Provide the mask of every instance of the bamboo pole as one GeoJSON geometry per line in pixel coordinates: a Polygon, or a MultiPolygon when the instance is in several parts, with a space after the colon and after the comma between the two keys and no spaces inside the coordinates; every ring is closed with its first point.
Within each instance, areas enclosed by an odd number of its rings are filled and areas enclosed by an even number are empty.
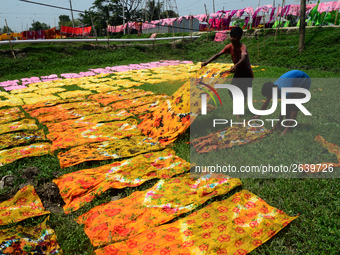
{"type": "Polygon", "coordinates": [[[208,34],[210,31],[209,16],[206,6],[206,4],[204,4],[205,10],[207,17],[207,41],[208,39],[208,34]]]}
{"type": "MultiPolygon", "coordinates": [[[[9,43],[12,55],[15,60],[16,58],[16,56],[13,49],[11,42],[11,36],[9,36],[9,43]]],[[[9,35],[10,31],[9,33],[8,23],[7,25],[7,21],[5,18],[6,27],[7,31],[7,35],[9,35]]]]}
{"type": "Polygon", "coordinates": [[[265,12],[263,12],[263,22],[264,30],[263,28],[264,34],[264,48],[265,46],[265,12]]]}
{"type": "MultiPolygon", "coordinates": [[[[274,40],[276,43],[276,39],[278,27],[275,28],[275,33],[274,40]]],[[[278,11],[280,7],[280,4],[278,4],[278,11]]],[[[279,23],[279,25],[280,25],[280,24],[279,23]]]]}

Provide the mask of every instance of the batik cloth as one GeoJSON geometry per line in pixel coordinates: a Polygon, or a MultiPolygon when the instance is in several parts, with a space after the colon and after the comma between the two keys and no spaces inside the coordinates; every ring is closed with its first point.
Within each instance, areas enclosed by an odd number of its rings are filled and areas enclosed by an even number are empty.
{"type": "Polygon", "coordinates": [[[64,207],[65,213],[69,213],[78,209],[84,204],[92,201],[95,196],[100,194],[111,188],[120,189],[127,187],[133,187],[138,186],[148,180],[156,178],[161,178],[166,179],[189,170],[190,164],[177,156],[173,150],[168,148],[162,151],[144,154],[122,161],[121,161],[91,169],[86,169],[61,176],[53,181],[59,188],[61,195],[66,203],[64,207]]]}
{"type": "Polygon", "coordinates": [[[164,95],[154,95],[137,98],[128,100],[125,100],[111,104],[110,106],[115,110],[124,109],[128,109],[152,103],[154,103],[160,100],[164,100],[169,97],[168,96],[163,94],[164,95]]]}
{"type": "Polygon", "coordinates": [[[22,255],[37,254],[63,254],[61,249],[57,242],[57,238],[54,231],[46,223],[49,218],[48,216],[43,222],[32,227],[17,226],[7,229],[0,230],[0,254],[18,254],[22,255]]]}
{"type": "Polygon", "coordinates": [[[262,199],[246,190],[242,190],[226,200],[213,203],[206,207],[186,217],[172,223],[148,229],[136,236],[127,240],[104,247],[95,251],[95,255],[149,254],[147,255],[160,254],[207,254],[220,255],[224,254],[245,255],[267,241],[297,217],[290,217],[282,211],[275,208],[269,205],[262,199]]]}
{"type": "Polygon", "coordinates": [[[316,136],[315,140],[328,150],[330,153],[334,153],[336,156],[338,160],[338,162],[336,163],[328,163],[328,162],[316,164],[302,164],[302,168],[308,173],[322,172],[323,171],[330,168],[331,167],[333,168],[340,167],[340,147],[335,144],[333,144],[327,141],[320,135],[319,135],[317,136],[316,136]]]}
{"type": "Polygon", "coordinates": [[[161,150],[165,147],[159,143],[151,141],[151,139],[145,136],[133,136],[131,137],[117,140],[107,141],[100,143],[95,143],[76,147],[66,152],[57,154],[59,159],[61,168],[63,168],[79,164],[80,163],[88,161],[101,160],[114,159],[118,158],[131,157],[144,153],[161,150]]]}
{"type": "Polygon", "coordinates": [[[60,98],[56,96],[52,95],[46,95],[42,96],[29,98],[23,98],[24,104],[28,105],[29,104],[40,104],[47,103],[51,101],[61,100],[60,99],[60,98]]]}
{"type": "Polygon", "coordinates": [[[14,122],[3,124],[0,125],[0,134],[2,134],[19,131],[24,130],[38,130],[38,126],[36,124],[36,120],[32,119],[24,119],[14,122]]]}
{"type": "Polygon", "coordinates": [[[0,151],[0,166],[11,163],[17,160],[27,157],[31,157],[40,156],[44,155],[49,154],[51,145],[48,143],[38,143],[29,145],[26,146],[16,147],[9,149],[0,151]]]}
{"type": "Polygon", "coordinates": [[[126,89],[124,90],[114,91],[109,93],[101,94],[97,94],[89,96],[89,99],[93,100],[100,103],[105,106],[111,103],[123,100],[125,100],[152,95],[154,93],[150,91],[146,91],[138,89],[126,89]]]}
{"type": "Polygon", "coordinates": [[[77,98],[69,99],[63,100],[65,99],[60,99],[60,98],[56,100],[53,100],[45,102],[33,104],[25,105],[22,106],[25,111],[30,112],[31,112],[36,109],[41,108],[54,106],[60,104],[64,104],[68,103],[84,101],[84,98],[79,97],[77,98]]]}
{"type": "Polygon", "coordinates": [[[268,135],[271,131],[263,127],[253,127],[233,126],[214,132],[207,136],[198,138],[190,142],[196,150],[197,153],[205,153],[216,150],[219,150],[253,142],[261,139],[268,135]]]}
{"type": "Polygon", "coordinates": [[[61,132],[55,132],[47,134],[47,138],[52,141],[51,151],[64,148],[73,147],[86,144],[120,139],[137,135],[141,135],[140,131],[137,127],[138,122],[134,119],[127,119],[129,120],[111,122],[94,124],[90,126],[81,128],[71,129],[61,132]]]}
{"type": "Polygon", "coordinates": [[[46,138],[43,130],[38,130],[36,131],[27,131],[11,133],[0,135],[0,150],[10,147],[20,145],[31,143],[35,141],[38,141],[47,140],[46,138]]]}
{"type": "Polygon", "coordinates": [[[78,119],[73,119],[64,121],[57,123],[47,123],[46,126],[47,126],[50,133],[57,132],[61,132],[72,129],[86,127],[93,125],[97,123],[124,120],[130,117],[133,117],[134,115],[130,113],[125,110],[118,110],[118,111],[99,113],[101,114],[95,114],[82,117],[78,119]]]}
{"type": "Polygon", "coordinates": [[[8,200],[0,203],[0,225],[6,225],[24,220],[28,218],[43,215],[51,212],[46,211],[39,197],[35,191],[34,187],[32,185],[28,185],[19,190],[15,195],[15,196],[8,200]]]}
{"type": "Polygon", "coordinates": [[[165,99],[166,98],[159,100],[158,100],[150,104],[141,105],[136,107],[130,108],[127,110],[131,113],[135,115],[140,115],[142,114],[154,112],[160,105],[165,99]]]}
{"type": "Polygon", "coordinates": [[[199,95],[203,92],[197,86],[191,86],[191,82],[197,83],[199,79],[206,78],[214,78],[211,82],[216,83],[221,81],[217,78],[221,71],[221,69],[213,68],[211,69],[207,68],[203,68],[194,75],[196,75],[193,81],[188,81],[173,94],[169,99],[164,101],[159,107],[159,108],[152,113],[149,118],[144,119],[138,126],[144,134],[165,145],[171,143],[178,138],[178,136],[185,132],[200,111],[200,103],[201,99],[199,95]]]}
{"type": "Polygon", "coordinates": [[[23,112],[21,112],[19,108],[16,107],[14,108],[0,110],[0,124],[12,122],[20,119],[25,118],[25,116],[23,112]]]}
{"type": "Polygon", "coordinates": [[[68,91],[60,93],[58,93],[58,96],[64,99],[72,98],[76,98],[80,96],[85,96],[93,94],[91,91],[87,90],[78,90],[76,91],[68,91]]]}
{"type": "Polygon", "coordinates": [[[84,231],[89,237],[93,246],[105,245],[109,243],[125,240],[139,234],[146,230],[165,223],[182,214],[190,211],[198,207],[210,198],[227,193],[235,187],[243,184],[240,180],[231,178],[221,179],[212,178],[208,175],[195,180],[187,174],[183,176],[166,180],[162,179],[151,188],[144,191],[138,191],[125,198],[95,207],[78,218],[78,223],[85,225],[84,231]]]}

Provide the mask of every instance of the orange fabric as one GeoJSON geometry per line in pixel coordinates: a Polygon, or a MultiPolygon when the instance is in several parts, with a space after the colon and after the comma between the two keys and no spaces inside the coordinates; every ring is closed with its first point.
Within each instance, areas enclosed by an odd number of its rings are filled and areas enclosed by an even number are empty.
{"type": "Polygon", "coordinates": [[[14,197],[4,202],[0,203],[0,225],[5,225],[21,221],[31,217],[33,217],[50,213],[50,212],[46,211],[39,197],[35,191],[34,187],[32,185],[28,185],[19,190],[14,197]]]}
{"type": "Polygon", "coordinates": [[[125,110],[118,110],[120,111],[108,112],[107,112],[96,114],[85,116],[78,119],[73,119],[64,121],[57,123],[46,123],[46,127],[47,126],[50,133],[67,131],[67,130],[79,128],[88,127],[97,123],[113,121],[122,120],[135,116],[133,114],[129,113],[125,110]]]}
{"type": "Polygon", "coordinates": [[[18,121],[9,123],[1,124],[0,134],[3,134],[17,131],[26,130],[37,130],[39,129],[37,125],[35,124],[36,122],[36,120],[32,119],[23,119],[18,121]]]}
{"type": "Polygon", "coordinates": [[[59,187],[61,195],[66,203],[64,207],[65,213],[69,213],[78,209],[82,206],[82,204],[90,202],[95,196],[100,194],[111,188],[120,189],[127,187],[133,187],[138,186],[148,180],[156,178],[169,178],[174,175],[188,171],[190,164],[184,160],[175,155],[175,152],[171,149],[166,149],[162,151],[144,154],[125,160],[102,166],[92,169],[86,169],[64,175],[52,181],[59,187]]]}
{"type": "MultiPolygon", "coordinates": [[[[148,229],[136,236],[127,240],[104,247],[95,251],[96,255],[108,255],[139,254],[147,255],[162,254],[195,255],[199,254],[220,255],[230,254],[237,255],[245,255],[267,241],[297,217],[291,217],[279,210],[269,205],[262,199],[246,190],[237,193],[228,199],[220,202],[215,202],[204,208],[186,217],[172,223],[148,229]]],[[[109,211],[106,213],[114,215],[118,211],[109,211]]]]}
{"type": "Polygon", "coordinates": [[[64,153],[59,153],[58,156],[60,163],[61,168],[69,167],[83,162],[97,160],[103,160],[121,158],[126,157],[130,157],[144,153],[155,151],[165,148],[161,144],[153,142],[150,138],[143,136],[132,136],[132,137],[123,139],[108,141],[80,146],[74,148],[64,153]]]}
{"type": "Polygon", "coordinates": [[[152,103],[154,103],[160,100],[164,100],[169,97],[168,96],[163,94],[164,95],[154,95],[143,97],[127,100],[125,100],[111,104],[110,106],[115,110],[124,109],[128,109],[152,103]]]}
{"type": "Polygon", "coordinates": [[[101,94],[97,94],[89,96],[89,99],[96,101],[100,103],[105,106],[111,103],[123,100],[131,99],[150,95],[154,94],[150,91],[146,91],[138,89],[123,89],[125,90],[114,91],[107,93],[101,94]]]}
{"type": "Polygon", "coordinates": [[[333,168],[340,167],[340,147],[335,144],[333,144],[327,141],[320,135],[319,135],[317,136],[316,136],[315,140],[328,150],[330,153],[334,153],[336,156],[338,160],[338,162],[336,163],[329,163],[327,162],[323,163],[319,163],[320,167],[315,165],[318,165],[316,164],[303,164],[303,166],[302,168],[308,173],[322,172],[322,171],[330,168],[331,167],[333,168]]]}
{"type": "Polygon", "coordinates": [[[243,183],[238,179],[221,179],[209,178],[209,175],[195,180],[190,177],[190,173],[181,177],[165,180],[161,180],[151,188],[144,191],[139,191],[135,192],[128,197],[96,207],[78,218],[78,223],[85,225],[85,232],[89,237],[94,246],[105,245],[109,243],[116,242],[133,237],[146,230],[165,223],[182,214],[190,211],[196,208],[212,197],[224,194],[243,183]]]}

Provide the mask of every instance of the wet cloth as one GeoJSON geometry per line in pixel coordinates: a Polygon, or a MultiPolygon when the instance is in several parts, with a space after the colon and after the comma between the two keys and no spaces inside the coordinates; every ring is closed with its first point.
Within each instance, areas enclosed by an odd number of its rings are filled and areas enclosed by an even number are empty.
{"type": "Polygon", "coordinates": [[[144,153],[160,150],[165,147],[159,143],[153,141],[149,138],[145,136],[133,136],[128,138],[116,140],[107,141],[100,143],[95,143],[87,145],[75,147],[68,151],[64,153],[59,153],[58,156],[60,163],[61,168],[72,166],[83,162],[97,160],[103,160],[120,158],[129,157],[135,156],[144,153]]]}
{"type": "Polygon", "coordinates": [[[36,123],[36,120],[32,119],[24,119],[14,122],[3,124],[0,125],[0,134],[3,134],[17,131],[26,130],[38,130],[38,126],[34,123],[36,123]]]}
{"type": "Polygon", "coordinates": [[[16,147],[9,149],[0,151],[0,166],[11,163],[17,160],[28,157],[32,157],[45,155],[49,153],[51,145],[48,143],[36,143],[34,144],[28,145],[26,146],[16,147]]]}
{"type": "Polygon", "coordinates": [[[22,255],[35,254],[62,254],[62,251],[60,247],[57,242],[57,238],[54,231],[49,227],[46,223],[49,218],[48,216],[43,222],[36,225],[32,227],[22,226],[17,226],[7,229],[0,230],[0,254],[18,254],[22,255]]]}
{"type": "Polygon", "coordinates": [[[46,211],[39,197],[35,191],[34,187],[31,185],[29,185],[24,187],[17,192],[14,197],[4,202],[0,203],[0,225],[6,225],[24,220],[28,218],[43,215],[51,212],[46,211]]]}
{"type": "Polygon", "coordinates": [[[95,207],[78,218],[78,223],[85,225],[84,231],[89,237],[94,246],[102,245],[127,239],[137,235],[148,229],[161,225],[182,214],[190,211],[196,208],[212,197],[224,194],[228,192],[237,186],[242,185],[241,180],[232,178],[226,179],[221,179],[211,178],[207,175],[195,180],[188,174],[184,176],[165,180],[161,180],[151,188],[144,191],[138,191],[125,198],[95,207]]]}
{"type": "Polygon", "coordinates": [[[109,93],[101,94],[97,94],[89,96],[89,99],[93,100],[100,103],[105,106],[111,103],[123,100],[131,99],[154,94],[150,91],[146,91],[137,89],[124,89],[126,90],[114,91],[109,93]]]}
{"type": "Polygon", "coordinates": [[[228,199],[219,202],[215,202],[204,208],[186,217],[172,223],[148,229],[136,236],[127,240],[104,247],[95,251],[95,255],[150,254],[212,254],[216,255],[225,254],[231,254],[244,255],[250,252],[267,241],[297,217],[290,217],[282,211],[269,205],[262,199],[248,191],[242,190],[228,199]]]}
{"type": "Polygon", "coordinates": [[[61,132],[50,132],[47,136],[48,139],[52,141],[51,151],[64,148],[73,147],[85,144],[114,140],[120,139],[137,135],[141,135],[141,131],[137,127],[138,122],[134,119],[129,119],[129,120],[104,123],[100,123],[94,124],[90,126],[75,129],[71,129],[61,132]]]}
{"type": "Polygon", "coordinates": [[[259,140],[263,138],[267,135],[271,133],[271,131],[263,127],[250,127],[248,126],[246,127],[233,126],[214,132],[207,136],[198,138],[190,142],[196,150],[197,153],[205,153],[216,150],[219,150],[249,143],[259,140]]]}
{"type": "Polygon", "coordinates": [[[38,130],[36,131],[27,131],[11,133],[0,135],[0,150],[5,149],[5,148],[15,146],[22,145],[34,142],[34,141],[38,141],[47,140],[46,138],[43,130],[38,130]]]}
{"type": "Polygon", "coordinates": [[[138,186],[148,180],[156,178],[161,178],[165,179],[170,178],[174,175],[182,173],[189,170],[190,164],[177,156],[173,150],[168,148],[162,151],[144,154],[125,160],[91,169],[86,169],[64,175],[52,181],[59,187],[60,193],[66,203],[64,207],[65,214],[79,209],[83,204],[91,202],[95,196],[100,194],[111,188],[120,189],[127,187],[133,187],[138,186]]]}
{"type": "Polygon", "coordinates": [[[154,103],[160,100],[164,100],[170,97],[164,94],[161,95],[153,95],[142,97],[137,98],[128,100],[125,100],[111,104],[112,109],[116,110],[123,109],[127,109],[136,107],[152,103],[154,103]]]}
{"type": "Polygon", "coordinates": [[[307,173],[321,172],[324,170],[328,169],[331,167],[333,168],[340,167],[340,149],[338,145],[334,144],[331,143],[325,140],[322,136],[318,135],[319,136],[316,136],[315,140],[328,150],[330,153],[334,153],[336,156],[338,160],[338,162],[336,163],[328,163],[328,162],[316,164],[303,164],[302,167],[305,170],[309,172],[307,173]],[[319,164],[320,166],[320,167],[318,166],[319,164]]]}
{"type": "Polygon", "coordinates": [[[94,114],[82,117],[78,119],[73,119],[64,121],[57,123],[47,123],[46,126],[47,126],[50,133],[57,132],[61,132],[72,129],[86,127],[93,125],[97,123],[124,120],[130,117],[133,117],[134,115],[130,113],[125,110],[119,110],[117,111],[100,113],[98,114],[94,114]]]}

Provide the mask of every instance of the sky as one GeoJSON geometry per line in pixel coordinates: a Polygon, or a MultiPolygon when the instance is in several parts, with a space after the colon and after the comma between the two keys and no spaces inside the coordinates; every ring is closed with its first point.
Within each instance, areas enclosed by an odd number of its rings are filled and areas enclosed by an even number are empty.
{"type": "MultiPolygon", "coordinates": [[[[71,19],[71,12],[66,10],[57,9],[38,5],[17,0],[0,0],[0,28],[4,27],[6,18],[9,27],[15,32],[20,32],[29,28],[34,20],[43,23],[45,23],[51,27],[58,26],[59,15],[68,15],[71,19]]],[[[215,2],[215,11],[223,10],[235,10],[247,7],[253,7],[254,9],[258,6],[259,1],[255,0],[184,0],[170,0],[174,4],[176,1],[179,14],[180,16],[189,15],[205,14],[205,10],[204,3],[206,6],[208,13],[213,13],[214,9],[213,6],[213,2],[215,2]]],[[[91,7],[94,0],[71,0],[72,8],[78,10],[83,11],[87,10],[91,7]]],[[[53,5],[66,8],[70,8],[70,0],[31,0],[32,2],[36,2],[53,5]]],[[[282,0],[259,0],[261,5],[266,5],[271,4],[275,1],[275,5],[282,4],[282,0]]],[[[291,4],[297,4],[301,2],[298,0],[286,0],[286,5],[291,4]]],[[[75,19],[79,17],[79,12],[73,12],[74,17],[75,19]]],[[[331,0],[322,0],[319,2],[328,2],[331,0]]],[[[311,2],[315,3],[317,0],[313,0],[311,2]]],[[[161,3],[164,0],[160,0],[161,3]]]]}

